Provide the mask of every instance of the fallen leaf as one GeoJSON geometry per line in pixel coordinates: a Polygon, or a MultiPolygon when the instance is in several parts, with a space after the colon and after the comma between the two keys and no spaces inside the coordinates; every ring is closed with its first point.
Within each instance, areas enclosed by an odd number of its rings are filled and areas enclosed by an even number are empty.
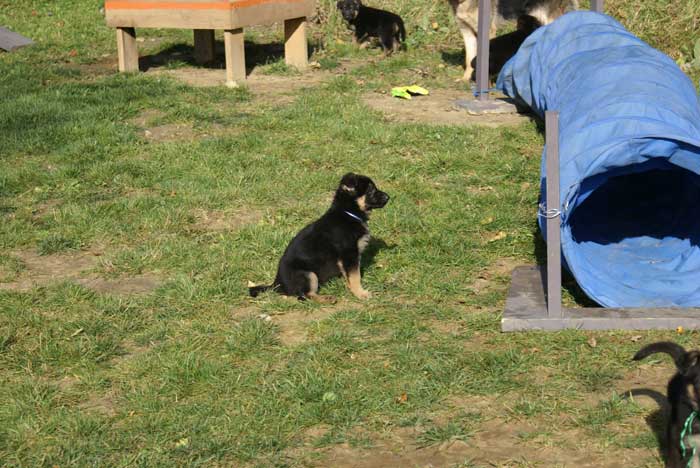
{"type": "Polygon", "coordinates": [[[504,231],[500,231],[487,237],[487,240],[489,243],[501,240],[507,237],[507,235],[504,231]]]}
{"type": "Polygon", "coordinates": [[[247,281],[247,287],[252,288],[250,287],[255,287],[256,285],[256,284],[250,281],[247,281]]]}
{"type": "Polygon", "coordinates": [[[530,349],[530,352],[533,353],[537,353],[541,351],[539,348],[535,347],[534,347],[530,349]]]}
{"type": "Polygon", "coordinates": [[[597,345],[597,341],[595,337],[591,337],[587,342],[592,348],[595,348],[597,345]]]}
{"type": "Polygon", "coordinates": [[[266,314],[263,313],[263,314],[258,315],[258,318],[264,321],[268,322],[272,320],[272,318],[270,315],[266,314]]]}
{"type": "Polygon", "coordinates": [[[406,393],[402,393],[398,398],[397,396],[397,402],[401,404],[406,403],[408,398],[406,393]]]}
{"type": "Polygon", "coordinates": [[[189,438],[182,438],[175,443],[175,447],[177,448],[190,446],[189,445],[189,438]]]}
{"type": "Polygon", "coordinates": [[[432,21],[431,26],[434,30],[437,30],[439,28],[439,24],[437,22],[433,22],[432,21]]]}
{"type": "Polygon", "coordinates": [[[480,223],[482,225],[486,225],[491,223],[494,221],[494,217],[493,219],[492,215],[481,220],[480,223]]]}
{"type": "Polygon", "coordinates": [[[336,400],[337,399],[337,395],[333,392],[325,392],[322,398],[323,403],[324,402],[332,402],[336,400]]]}
{"type": "Polygon", "coordinates": [[[84,331],[83,327],[78,329],[70,336],[73,337],[74,337],[78,335],[84,331]]]}
{"type": "Polygon", "coordinates": [[[684,328],[682,326],[678,326],[676,330],[678,334],[683,334],[684,332],[684,328]]]}
{"type": "Polygon", "coordinates": [[[641,335],[636,335],[632,337],[631,336],[630,341],[631,341],[635,343],[639,341],[642,337],[641,335]]]}
{"type": "Polygon", "coordinates": [[[68,56],[74,57],[78,55],[78,54],[77,50],[73,49],[69,52],[68,56]]]}

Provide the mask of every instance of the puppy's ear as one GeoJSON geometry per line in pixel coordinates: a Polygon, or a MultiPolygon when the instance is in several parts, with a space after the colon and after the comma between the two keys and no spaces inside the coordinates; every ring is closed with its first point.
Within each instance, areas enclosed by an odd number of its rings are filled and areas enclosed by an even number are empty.
{"type": "Polygon", "coordinates": [[[340,184],[340,188],[345,192],[351,194],[355,194],[357,189],[358,176],[354,173],[346,173],[342,178],[340,184]]]}
{"type": "Polygon", "coordinates": [[[696,351],[688,351],[683,358],[683,362],[680,370],[682,375],[687,376],[700,373],[700,369],[698,366],[700,359],[700,352],[696,351]]]}

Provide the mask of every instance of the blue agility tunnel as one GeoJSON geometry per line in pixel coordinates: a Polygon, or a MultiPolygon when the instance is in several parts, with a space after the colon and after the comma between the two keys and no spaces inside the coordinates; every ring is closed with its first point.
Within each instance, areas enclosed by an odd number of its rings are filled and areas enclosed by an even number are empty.
{"type": "MultiPolygon", "coordinates": [[[[646,44],[608,16],[591,12],[573,12],[534,32],[501,71],[497,86],[507,95],[523,102],[542,118],[546,110],[560,111],[559,126],[562,254],[566,265],[582,289],[594,300],[605,307],[700,307],[700,106],[694,85],[669,57],[646,44]]],[[[541,200],[545,200],[545,155],[543,151],[541,179],[541,200]]],[[[540,228],[544,231],[544,218],[540,217],[540,228]]]]}

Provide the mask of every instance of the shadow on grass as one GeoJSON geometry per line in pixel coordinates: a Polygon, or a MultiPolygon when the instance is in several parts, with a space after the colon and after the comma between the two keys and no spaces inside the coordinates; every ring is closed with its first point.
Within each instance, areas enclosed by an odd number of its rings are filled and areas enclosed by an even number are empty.
{"type": "Polygon", "coordinates": [[[379,238],[371,238],[369,243],[366,249],[362,254],[361,259],[361,274],[364,274],[365,270],[371,267],[374,262],[374,257],[378,254],[380,250],[391,250],[397,247],[395,244],[390,245],[386,244],[386,242],[379,238]]]}
{"type": "MultiPolygon", "coordinates": [[[[139,67],[141,71],[146,71],[152,68],[159,68],[178,63],[209,69],[225,69],[225,49],[222,41],[215,41],[215,57],[213,61],[202,64],[196,62],[194,56],[194,47],[190,44],[176,44],[154,54],[142,56],[139,60],[139,67]]],[[[246,41],[244,46],[245,52],[246,73],[250,74],[256,67],[276,62],[284,58],[284,42],[263,43],[265,44],[246,41]]],[[[317,45],[309,44],[309,56],[317,49],[317,45]]]]}
{"type": "Polygon", "coordinates": [[[647,424],[656,437],[660,455],[664,462],[667,463],[666,448],[666,431],[668,419],[670,416],[670,406],[665,395],[655,390],[645,388],[630,390],[622,393],[623,398],[633,398],[637,396],[645,396],[654,400],[658,404],[658,409],[648,415],[645,419],[647,424]]]}

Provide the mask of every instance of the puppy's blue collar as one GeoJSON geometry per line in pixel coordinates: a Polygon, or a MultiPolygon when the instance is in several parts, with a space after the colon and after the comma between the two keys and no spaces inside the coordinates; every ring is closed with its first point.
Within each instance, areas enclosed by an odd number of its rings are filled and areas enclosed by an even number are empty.
{"type": "Polygon", "coordinates": [[[362,223],[364,222],[364,220],[358,216],[346,210],[343,210],[343,212],[352,218],[362,223]]]}

